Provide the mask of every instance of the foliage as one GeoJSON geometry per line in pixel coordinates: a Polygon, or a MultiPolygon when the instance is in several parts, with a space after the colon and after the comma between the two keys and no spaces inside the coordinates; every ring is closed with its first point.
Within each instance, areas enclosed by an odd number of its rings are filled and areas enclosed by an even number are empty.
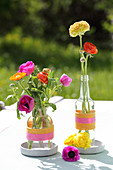
{"type": "MultiPolygon", "coordinates": [[[[12,63],[17,67],[24,62],[28,61],[27,60],[31,61],[31,60],[39,66],[42,67],[48,67],[48,66],[57,68],[68,67],[74,67],[79,69],[80,67],[79,47],[74,45],[70,43],[67,47],[65,47],[53,41],[49,41],[49,42],[43,39],[35,38],[29,36],[27,37],[23,36],[23,35],[20,28],[16,28],[13,32],[9,33],[4,36],[0,38],[0,67],[4,66],[10,68],[12,63]]],[[[101,66],[110,70],[112,68],[113,58],[113,52],[109,50],[103,50],[105,49],[100,50],[97,45],[97,47],[99,51],[98,55],[95,57],[95,61],[94,63],[91,59],[89,62],[89,67],[93,68],[93,70],[101,69],[101,66]]]]}
{"type": "Polygon", "coordinates": [[[18,28],[11,33],[9,33],[4,36],[0,38],[0,54],[1,66],[5,65],[5,66],[9,67],[9,63],[13,63],[17,65],[19,65],[22,63],[28,61],[26,60],[31,60],[38,65],[45,67],[47,67],[50,65],[54,67],[60,67],[64,65],[66,65],[71,66],[72,60],[74,61],[78,60],[78,48],[77,46],[74,50],[74,46],[70,44],[67,48],[60,45],[52,41],[48,43],[47,41],[40,39],[36,38],[35,40],[33,37],[26,37],[22,36],[22,34],[21,29],[18,28]],[[71,61],[70,59],[71,57],[71,61]]]}
{"type": "Polygon", "coordinates": [[[93,1],[83,0],[48,0],[44,1],[40,0],[6,0],[7,1],[1,0],[0,3],[0,35],[5,34],[10,31],[14,28],[18,26],[22,28],[24,35],[28,35],[36,37],[43,38],[47,40],[52,40],[57,41],[60,43],[67,44],[73,41],[69,38],[68,33],[68,29],[70,24],[79,20],[85,20],[91,25],[92,29],[88,36],[90,35],[91,39],[92,40],[102,42],[98,44],[106,48],[107,42],[103,44],[103,39],[110,40],[109,33],[110,32],[104,30],[103,28],[105,24],[103,26],[104,20],[106,23],[107,19],[107,16],[111,15],[112,11],[112,0],[103,0],[99,1],[97,0],[93,1]]]}
{"type": "Polygon", "coordinates": [[[112,0],[106,1],[108,0],[102,0],[97,2],[97,7],[96,5],[97,9],[102,10],[104,10],[106,14],[106,21],[105,19],[102,23],[104,29],[111,33],[113,33],[113,1],[112,0]]]}

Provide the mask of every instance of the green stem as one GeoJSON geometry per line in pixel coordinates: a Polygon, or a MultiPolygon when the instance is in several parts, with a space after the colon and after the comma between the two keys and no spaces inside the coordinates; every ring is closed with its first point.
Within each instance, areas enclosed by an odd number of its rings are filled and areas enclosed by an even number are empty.
{"type": "Polygon", "coordinates": [[[82,35],[79,35],[80,39],[80,49],[82,49],[82,35]]]}
{"type": "Polygon", "coordinates": [[[12,90],[12,91],[18,103],[19,99],[13,87],[12,90]]]}
{"type": "Polygon", "coordinates": [[[33,142],[33,141],[28,140],[28,149],[31,149],[33,142]]]}
{"type": "MultiPolygon", "coordinates": [[[[86,98],[88,105],[88,109],[87,111],[89,114],[90,110],[90,105],[88,99],[88,85],[87,83],[86,85],[86,98]]],[[[86,84],[87,82],[88,81],[87,78],[87,67],[88,55],[86,56],[85,65],[85,70],[86,80],[86,84]]]]}
{"type": "Polygon", "coordinates": [[[20,80],[19,83],[19,84],[24,91],[29,95],[31,95],[28,90],[27,91],[21,82],[20,80]]]}
{"type": "Polygon", "coordinates": [[[51,148],[51,144],[49,139],[48,142],[49,148],[51,148]]]}
{"type": "Polygon", "coordinates": [[[46,94],[41,90],[36,89],[38,90],[36,91],[43,93],[45,97],[46,98],[47,98],[46,94]]]}
{"type": "Polygon", "coordinates": [[[87,64],[88,56],[87,54],[85,61],[85,75],[87,75],[87,64]]]}
{"type": "Polygon", "coordinates": [[[40,101],[42,112],[42,113],[45,117],[44,107],[41,97],[41,95],[39,95],[40,101]]]}
{"type": "MultiPolygon", "coordinates": [[[[83,87],[82,85],[83,89],[83,98],[82,109],[82,113],[85,113],[86,111],[85,98],[85,94],[84,81],[84,77],[85,71],[84,66],[84,62],[81,62],[81,72],[83,73],[81,73],[83,77],[83,87]]],[[[82,35],[79,35],[80,39],[80,49],[82,49],[82,35]]],[[[83,54],[82,52],[81,57],[83,57],[85,59],[83,54]]]]}

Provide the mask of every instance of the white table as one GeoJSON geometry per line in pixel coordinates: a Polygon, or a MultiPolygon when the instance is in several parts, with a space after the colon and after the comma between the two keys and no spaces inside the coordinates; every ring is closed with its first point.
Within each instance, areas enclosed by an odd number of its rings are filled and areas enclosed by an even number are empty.
{"type": "MultiPolygon", "coordinates": [[[[6,109],[0,112],[0,170],[24,170],[22,169],[31,170],[51,170],[49,169],[56,170],[56,169],[63,170],[69,170],[73,169],[80,170],[113,170],[113,101],[95,101],[96,111],[96,129],[95,131],[96,139],[101,140],[105,145],[105,151],[101,153],[93,155],[80,155],[80,160],[77,162],[67,162],[62,159],[62,151],[64,147],[64,140],[70,135],[75,133],[75,99],[64,99],[56,103],[58,109],[54,112],[52,112],[51,108],[48,108],[48,113],[52,118],[54,123],[55,129],[55,136],[53,141],[58,145],[58,153],[55,155],[47,157],[29,157],[22,155],[20,151],[20,144],[26,141],[26,124],[29,114],[26,115],[26,118],[19,120],[16,117],[16,109],[15,104],[11,106],[7,106],[6,109]]],[[[59,100],[59,97],[56,97],[51,100],[59,100]]]]}

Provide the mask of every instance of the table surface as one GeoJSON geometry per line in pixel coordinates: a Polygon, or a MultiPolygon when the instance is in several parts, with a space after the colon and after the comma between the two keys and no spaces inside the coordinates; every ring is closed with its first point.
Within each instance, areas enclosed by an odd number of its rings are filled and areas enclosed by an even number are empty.
{"type": "Polygon", "coordinates": [[[69,170],[73,169],[80,170],[113,170],[113,101],[95,101],[96,118],[96,122],[95,139],[102,141],[105,145],[105,151],[101,153],[93,155],[80,155],[80,160],[76,162],[67,162],[62,159],[62,151],[65,146],[64,141],[68,136],[75,133],[75,101],[77,100],[71,99],[64,99],[57,96],[51,99],[55,103],[56,101],[57,110],[54,112],[52,112],[51,108],[48,108],[47,112],[52,118],[54,123],[55,129],[55,135],[53,140],[58,146],[58,153],[52,156],[46,157],[30,157],[22,155],[20,151],[20,144],[26,141],[26,125],[29,114],[25,117],[20,120],[16,119],[16,103],[10,106],[6,106],[6,108],[0,112],[0,170],[19,170],[24,168],[28,170],[41,170],[39,169],[46,170],[50,169],[55,170],[57,169],[62,170],[69,170]]]}

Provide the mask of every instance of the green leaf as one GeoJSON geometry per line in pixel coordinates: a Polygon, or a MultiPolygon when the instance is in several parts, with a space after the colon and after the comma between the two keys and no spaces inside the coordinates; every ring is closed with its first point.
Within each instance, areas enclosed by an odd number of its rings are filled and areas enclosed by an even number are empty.
{"type": "Polygon", "coordinates": [[[31,88],[31,91],[36,92],[38,92],[38,89],[36,88],[31,88]]]}
{"type": "Polygon", "coordinates": [[[49,106],[53,108],[53,113],[56,109],[56,105],[52,103],[48,103],[49,106]]]}
{"type": "Polygon", "coordinates": [[[18,109],[19,101],[17,103],[17,118],[20,119],[21,119],[20,114],[18,109]]]}
{"type": "Polygon", "coordinates": [[[37,79],[37,76],[32,76],[33,81],[35,79],[37,79]]]}
{"type": "Polygon", "coordinates": [[[48,84],[47,85],[49,89],[51,86],[51,81],[49,77],[48,78],[48,84]]]}
{"type": "Polygon", "coordinates": [[[38,80],[36,76],[33,80],[34,83],[37,88],[38,86],[39,81],[38,80]]]}
{"type": "Polygon", "coordinates": [[[51,76],[51,78],[54,78],[54,71],[52,71],[51,76]]]}

